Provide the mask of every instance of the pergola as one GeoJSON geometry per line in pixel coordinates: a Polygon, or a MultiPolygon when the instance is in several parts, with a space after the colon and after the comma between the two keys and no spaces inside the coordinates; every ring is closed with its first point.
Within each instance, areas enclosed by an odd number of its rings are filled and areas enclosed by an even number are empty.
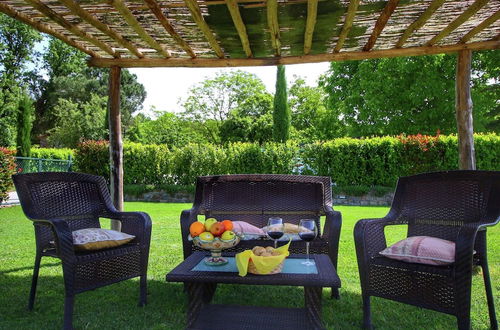
{"type": "MultiPolygon", "coordinates": [[[[120,114],[120,69],[126,67],[233,67],[290,64],[423,55],[458,52],[456,83],[456,111],[461,169],[475,169],[470,83],[472,50],[500,49],[500,0],[278,0],[12,0],[1,0],[0,11],[43,32],[51,35],[90,55],[88,65],[111,68],[109,85],[111,190],[115,205],[120,210],[123,205],[123,187],[122,144],[120,114]]],[[[183,79],[180,77],[167,77],[164,79],[183,79]]]]}

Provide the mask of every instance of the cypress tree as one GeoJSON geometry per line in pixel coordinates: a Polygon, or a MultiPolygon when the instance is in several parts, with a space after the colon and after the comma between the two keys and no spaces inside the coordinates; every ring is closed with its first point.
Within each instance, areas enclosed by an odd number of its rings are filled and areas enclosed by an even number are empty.
{"type": "Polygon", "coordinates": [[[32,120],[34,109],[33,102],[29,96],[23,94],[18,102],[17,125],[17,142],[16,146],[17,150],[17,156],[25,157],[29,157],[31,153],[31,140],[32,120]]]}
{"type": "Polygon", "coordinates": [[[277,67],[277,72],[276,89],[274,99],[273,122],[273,137],[276,142],[286,142],[289,137],[289,131],[290,127],[291,117],[289,106],[287,100],[287,86],[286,81],[285,68],[282,64],[277,67]]]}

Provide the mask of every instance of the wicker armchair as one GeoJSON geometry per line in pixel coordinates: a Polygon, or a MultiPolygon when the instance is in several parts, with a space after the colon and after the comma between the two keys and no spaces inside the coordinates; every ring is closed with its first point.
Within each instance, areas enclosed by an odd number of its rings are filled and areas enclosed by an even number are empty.
{"type": "MultiPolygon", "coordinates": [[[[235,175],[205,176],[197,179],[195,199],[192,209],[181,212],[181,218],[184,258],[188,257],[194,250],[199,250],[187,239],[190,224],[197,220],[197,215],[203,215],[207,218],[212,217],[218,220],[228,219],[244,221],[259,227],[263,227],[267,225],[268,218],[272,216],[281,216],[285,222],[298,223],[300,219],[307,218],[316,219],[319,232],[318,236],[310,245],[310,253],[328,254],[335,268],[337,267],[338,248],[341,225],[341,213],[332,209],[331,181],[329,177],[287,175],[271,174],[239,174],[235,175]],[[320,216],[326,216],[325,226],[321,232],[320,216]]],[[[235,248],[227,250],[239,252],[257,245],[265,246],[273,244],[271,240],[242,240],[235,248]]],[[[293,241],[289,249],[291,253],[305,253],[305,243],[301,241],[293,241]]],[[[332,296],[339,298],[338,288],[332,288],[332,296]]]]}
{"type": "Polygon", "coordinates": [[[470,329],[471,286],[473,265],[478,265],[482,267],[487,297],[491,328],[498,329],[487,261],[486,227],[497,224],[500,219],[500,172],[488,171],[450,171],[423,174],[400,178],[397,187],[391,209],[385,217],[380,219],[363,219],[356,224],[354,232],[362,292],[364,313],[364,326],[371,329],[370,296],[376,296],[438,311],[456,316],[459,329],[470,329]],[[448,266],[434,266],[403,262],[380,256],[379,252],[386,248],[384,233],[384,226],[407,224],[407,236],[431,236],[456,242],[455,262],[448,266]]]}
{"type": "Polygon", "coordinates": [[[151,231],[151,220],[147,214],[138,212],[118,212],[112,204],[105,180],[101,177],[77,173],[32,173],[12,176],[24,213],[34,224],[36,243],[36,257],[28,308],[33,308],[41,257],[48,256],[61,259],[62,263],[65,288],[64,329],[71,329],[74,300],[76,294],[124,280],[140,276],[140,291],[139,306],[146,303],[146,278],[151,231]],[[73,246],[72,231],[85,228],[100,228],[99,218],[107,218],[120,221],[123,232],[137,236],[132,242],[119,247],[86,252],[76,252],[73,246]]]}

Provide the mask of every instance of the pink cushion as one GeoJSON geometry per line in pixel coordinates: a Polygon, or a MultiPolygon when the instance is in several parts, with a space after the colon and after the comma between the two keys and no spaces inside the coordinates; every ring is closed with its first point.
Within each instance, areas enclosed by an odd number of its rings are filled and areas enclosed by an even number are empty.
{"type": "Polygon", "coordinates": [[[453,263],[455,260],[455,243],[450,241],[428,236],[413,236],[398,242],[380,252],[380,254],[386,257],[407,262],[434,265],[447,265],[453,263]]]}
{"type": "Polygon", "coordinates": [[[243,221],[233,221],[233,231],[237,233],[250,234],[264,236],[266,235],[264,231],[262,229],[243,221]]]}

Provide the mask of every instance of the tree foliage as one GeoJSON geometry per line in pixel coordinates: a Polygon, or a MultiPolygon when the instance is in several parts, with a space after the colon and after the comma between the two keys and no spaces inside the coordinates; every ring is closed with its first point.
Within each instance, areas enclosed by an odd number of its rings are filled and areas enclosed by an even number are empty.
{"type": "MultiPolygon", "coordinates": [[[[455,109],[455,81],[456,55],[432,55],[434,56],[407,57],[331,63],[330,70],[322,77],[320,84],[328,94],[328,107],[337,110],[341,121],[348,129],[347,134],[356,137],[362,136],[406,133],[411,134],[433,134],[438,130],[446,134],[456,132],[455,109]]],[[[492,83],[493,72],[498,72],[498,64],[500,60],[498,52],[485,52],[474,56],[473,88],[474,116],[476,131],[484,131],[491,123],[491,112],[494,108],[498,109],[498,101],[487,96],[486,90],[493,94],[492,88],[498,90],[498,80],[492,83]]]]}
{"type": "MultiPolygon", "coordinates": [[[[234,124],[241,121],[241,117],[249,117],[258,118],[264,115],[270,111],[270,101],[272,97],[266,90],[262,81],[253,74],[239,70],[225,73],[223,72],[218,73],[214,78],[208,78],[191,88],[186,99],[183,103],[184,110],[183,115],[186,119],[200,123],[203,133],[210,142],[219,144],[233,139],[230,135],[230,130],[226,127],[222,128],[224,121],[228,120],[232,120],[234,124]],[[221,128],[226,131],[223,133],[225,141],[221,141],[221,128]]],[[[245,130],[252,130],[245,126],[245,130]]]]}
{"type": "Polygon", "coordinates": [[[30,157],[31,151],[31,141],[32,119],[33,114],[34,110],[33,106],[33,102],[29,96],[25,94],[19,100],[18,106],[17,121],[17,142],[16,144],[17,156],[30,157]]]}
{"type": "Polygon", "coordinates": [[[285,142],[288,140],[290,131],[290,120],[291,122],[290,109],[288,104],[287,89],[286,77],[284,65],[277,66],[277,70],[276,89],[274,98],[273,121],[273,137],[276,142],[285,142]]]}

